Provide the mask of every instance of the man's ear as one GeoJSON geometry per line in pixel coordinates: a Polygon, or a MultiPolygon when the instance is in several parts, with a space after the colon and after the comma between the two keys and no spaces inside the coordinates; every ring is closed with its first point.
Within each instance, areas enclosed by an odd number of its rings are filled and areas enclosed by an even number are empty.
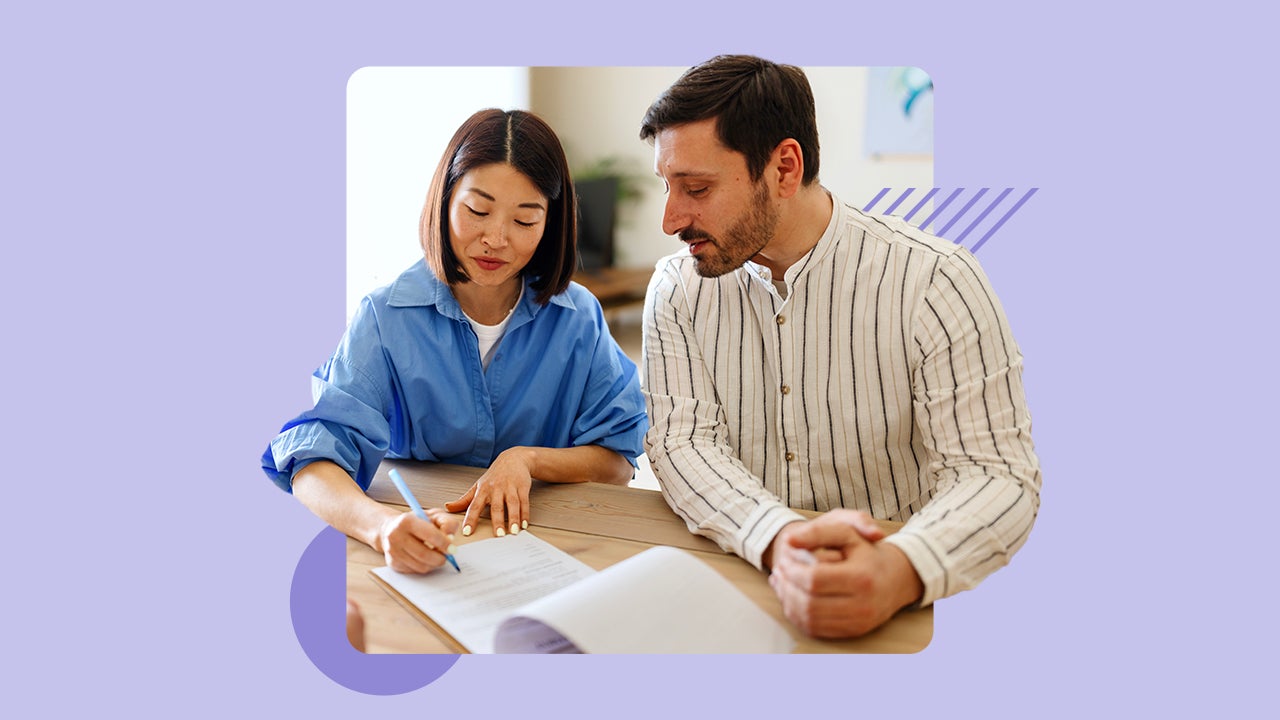
{"type": "Polygon", "coordinates": [[[774,150],[770,159],[770,166],[776,173],[778,180],[778,191],[781,198],[788,198],[794,195],[803,185],[804,168],[804,161],[802,149],[797,141],[791,138],[786,138],[774,150]]]}

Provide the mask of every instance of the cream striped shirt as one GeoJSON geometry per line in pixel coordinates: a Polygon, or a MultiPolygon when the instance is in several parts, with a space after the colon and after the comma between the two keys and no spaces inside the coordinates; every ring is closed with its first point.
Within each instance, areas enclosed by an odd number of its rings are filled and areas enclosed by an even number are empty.
{"type": "Polygon", "coordinates": [[[1041,478],[1021,381],[1022,359],[997,298],[971,252],[894,219],[866,215],[832,197],[835,212],[816,248],[785,272],[785,299],[775,289],[768,269],[752,263],[716,279],[701,278],[687,250],[660,260],[648,290],[644,316],[643,382],[651,423],[645,446],[666,500],[691,528],[761,568],[761,555],[784,524],[802,518],[788,507],[823,511],[840,507],[863,509],[877,518],[910,521],[889,540],[904,551],[925,583],[922,605],[972,587],[1004,564],[1025,541],[1038,511],[1041,478]]]}

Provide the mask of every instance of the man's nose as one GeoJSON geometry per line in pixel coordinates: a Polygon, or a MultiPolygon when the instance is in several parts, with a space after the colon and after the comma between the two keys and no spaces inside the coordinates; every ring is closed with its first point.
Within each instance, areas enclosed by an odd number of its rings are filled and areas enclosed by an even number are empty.
{"type": "Polygon", "coordinates": [[[682,207],[674,192],[670,192],[665,203],[662,224],[662,231],[668,235],[674,235],[688,227],[689,223],[687,213],[682,207]]]}

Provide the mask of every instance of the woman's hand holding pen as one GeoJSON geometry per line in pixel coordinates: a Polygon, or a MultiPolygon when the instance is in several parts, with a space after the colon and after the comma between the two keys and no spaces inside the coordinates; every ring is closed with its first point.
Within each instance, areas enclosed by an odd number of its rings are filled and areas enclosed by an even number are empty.
{"type": "Polygon", "coordinates": [[[527,454],[528,448],[515,447],[501,453],[489,468],[465,494],[456,500],[445,504],[445,508],[450,512],[466,511],[462,526],[463,536],[469,536],[478,525],[481,513],[485,507],[489,507],[495,536],[501,537],[508,533],[515,534],[528,527],[530,511],[529,495],[532,482],[531,459],[527,454]]]}
{"type": "MultiPolygon", "coordinates": [[[[448,560],[442,553],[452,552],[452,535],[456,530],[457,521],[437,509],[422,512],[430,521],[411,513],[402,513],[369,497],[343,468],[328,460],[319,460],[302,467],[292,477],[292,489],[295,496],[318,516],[340,531],[366,544],[384,555],[388,566],[399,572],[425,573],[436,568],[448,560]]],[[[406,486],[401,492],[411,507],[421,509],[406,486]]],[[[390,473],[399,490],[404,481],[396,482],[398,474],[393,468],[390,473]]]]}
{"type": "Polygon", "coordinates": [[[389,516],[379,527],[377,549],[383,553],[388,567],[401,573],[427,573],[447,563],[444,553],[454,553],[452,536],[457,527],[457,521],[439,509],[432,508],[425,511],[432,519],[432,523],[422,519],[411,512],[389,516]]]}

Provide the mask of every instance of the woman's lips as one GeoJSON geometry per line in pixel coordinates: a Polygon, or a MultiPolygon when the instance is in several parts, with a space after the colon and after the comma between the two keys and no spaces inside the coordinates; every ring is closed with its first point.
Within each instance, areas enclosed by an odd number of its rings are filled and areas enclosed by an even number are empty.
{"type": "Polygon", "coordinates": [[[482,270],[493,271],[501,268],[507,263],[504,261],[493,259],[480,257],[472,258],[482,270]]]}

